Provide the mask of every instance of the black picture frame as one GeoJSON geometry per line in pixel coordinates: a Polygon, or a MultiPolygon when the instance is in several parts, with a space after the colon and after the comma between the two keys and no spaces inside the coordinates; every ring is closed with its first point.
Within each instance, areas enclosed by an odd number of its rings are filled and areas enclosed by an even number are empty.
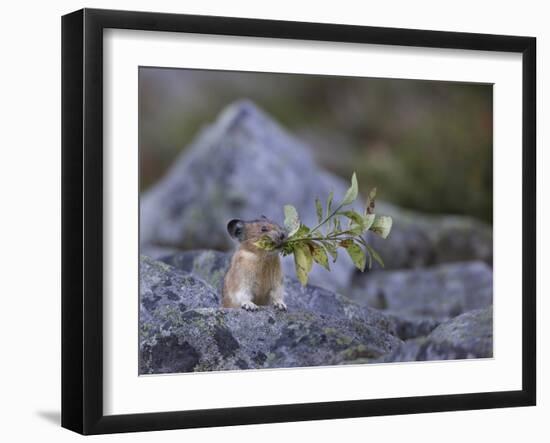
{"type": "Polygon", "coordinates": [[[536,405],[536,119],[536,38],[525,37],[325,24],[157,13],[83,9],[62,17],[62,426],[82,434],[95,434],[310,420],[536,405]],[[103,415],[103,313],[103,145],[103,30],[108,28],[293,39],[506,52],[522,54],[523,75],[522,144],[523,164],[522,253],[522,390],[510,391],[314,403],[118,415],[103,415]]]}

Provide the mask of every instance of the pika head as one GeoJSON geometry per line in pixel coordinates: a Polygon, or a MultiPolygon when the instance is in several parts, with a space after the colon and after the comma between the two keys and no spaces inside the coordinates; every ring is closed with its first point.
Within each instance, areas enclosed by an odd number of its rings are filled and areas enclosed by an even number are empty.
{"type": "MultiPolygon", "coordinates": [[[[286,230],[276,223],[264,217],[259,219],[248,221],[237,219],[230,220],[227,226],[228,233],[231,237],[239,242],[242,249],[246,249],[252,252],[260,252],[260,250],[254,243],[266,235],[277,247],[281,247],[287,236],[286,230]]],[[[279,252],[275,249],[274,253],[279,252]]]]}

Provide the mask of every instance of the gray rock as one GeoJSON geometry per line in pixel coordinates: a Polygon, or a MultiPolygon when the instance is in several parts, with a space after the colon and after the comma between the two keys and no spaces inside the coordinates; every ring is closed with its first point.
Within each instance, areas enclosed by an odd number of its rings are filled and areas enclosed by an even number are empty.
{"type": "Polygon", "coordinates": [[[407,340],[390,353],[380,358],[377,362],[391,362],[462,359],[471,358],[491,358],[493,354],[493,333],[492,306],[487,308],[473,311],[461,315],[438,326],[427,337],[411,340],[407,340]]]}
{"type": "MultiPolygon", "coordinates": [[[[339,318],[345,318],[353,320],[360,319],[371,325],[394,335],[397,335],[397,325],[395,320],[376,309],[360,305],[340,294],[312,285],[302,286],[295,278],[285,277],[285,302],[289,309],[315,312],[321,315],[339,318]]],[[[216,289],[220,294],[223,284],[223,278],[230,264],[231,253],[208,250],[187,251],[164,257],[160,260],[182,271],[188,272],[199,277],[216,289]]]]}
{"type": "MultiPolygon", "coordinates": [[[[320,288],[308,287],[302,288],[298,282],[287,281],[288,312],[280,312],[271,307],[261,307],[258,312],[219,308],[218,296],[212,286],[205,281],[213,274],[203,274],[205,279],[142,256],[140,263],[140,374],[256,368],[296,367],[343,364],[360,358],[374,360],[391,351],[401,344],[401,340],[390,333],[394,325],[387,317],[375,310],[361,307],[343,297],[320,288]]],[[[183,259],[173,260],[186,268],[194,268],[196,263],[205,262],[203,252],[195,255],[195,260],[183,259]]],[[[211,253],[212,262],[223,263],[223,257],[211,253]]],[[[213,266],[214,274],[220,270],[213,266]]]]}
{"type": "Polygon", "coordinates": [[[431,318],[403,317],[389,314],[389,317],[393,322],[395,326],[395,334],[403,340],[406,340],[426,336],[442,322],[438,320],[431,318]]]}
{"type": "MultiPolygon", "coordinates": [[[[226,232],[226,222],[233,218],[253,219],[263,214],[276,221],[282,222],[282,209],[285,204],[294,204],[306,225],[316,221],[314,202],[316,196],[325,201],[330,191],[334,191],[336,200],[341,199],[347,187],[345,181],[319,168],[315,163],[309,148],[288,133],[250,102],[240,101],[228,107],[215,122],[200,133],[194,142],[176,161],[166,175],[140,198],[140,240],[142,253],[159,257],[159,248],[195,249],[200,248],[227,250],[233,246],[226,232]]],[[[444,261],[479,259],[491,262],[492,242],[491,230],[487,226],[464,217],[428,217],[380,203],[377,212],[394,216],[394,227],[388,240],[371,239],[384,259],[388,269],[418,266],[444,261]]],[[[310,282],[332,289],[347,288],[354,269],[350,259],[343,255],[329,272],[319,266],[314,267],[310,282]]],[[[293,268],[292,259],[288,256],[283,263],[289,273],[293,268]]]]}
{"type": "Polygon", "coordinates": [[[220,293],[223,286],[223,281],[225,274],[228,270],[231,258],[231,253],[211,250],[190,250],[161,256],[158,260],[170,265],[179,270],[191,273],[201,278],[208,283],[220,293]]]}
{"type": "Polygon", "coordinates": [[[170,315],[170,323],[167,327],[155,318],[141,325],[140,346],[140,374],[223,370],[313,366],[342,364],[359,356],[374,359],[389,352],[400,344],[399,339],[359,320],[355,321],[322,317],[312,312],[298,311],[281,312],[271,308],[263,308],[253,313],[238,309],[198,308],[182,312],[175,309],[170,315]]]}
{"type": "Polygon", "coordinates": [[[196,276],[186,273],[180,272],[164,263],[153,260],[145,256],[140,256],[140,283],[139,287],[140,295],[140,314],[148,318],[152,315],[167,308],[176,308],[182,311],[196,307],[215,307],[220,305],[220,299],[218,293],[208,284],[196,276]]]}
{"type": "Polygon", "coordinates": [[[384,310],[401,318],[418,321],[423,320],[445,320],[471,310],[482,308],[492,305],[493,282],[492,270],[485,262],[473,262],[457,263],[435,266],[430,268],[398,271],[384,271],[372,272],[357,280],[352,293],[352,298],[361,304],[384,310]]]}
{"type": "Polygon", "coordinates": [[[406,362],[415,361],[448,360],[475,358],[481,357],[464,348],[451,345],[447,343],[435,343],[424,337],[422,338],[412,339],[405,342],[392,352],[378,359],[378,363],[406,362]]]}
{"type": "Polygon", "coordinates": [[[428,337],[433,343],[446,343],[466,349],[479,357],[492,357],[493,351],[493,306],[468,312],[457,317],[440,325],[432,331],[428,337]]]}
{"type": "Polygon", "coordinates": [[[440,215],[428,215],[400,208],[387,203],[382,202],[377,205],[377,213],[393,216],[394,224],[390,236],[385,240],[369,232],[368,240],[383,256],[386,269],[392,269],[415,268],[442,263],[478,260],[492,264],[492,231],[491,227],[482,222],[466,216],[440,215]]]}

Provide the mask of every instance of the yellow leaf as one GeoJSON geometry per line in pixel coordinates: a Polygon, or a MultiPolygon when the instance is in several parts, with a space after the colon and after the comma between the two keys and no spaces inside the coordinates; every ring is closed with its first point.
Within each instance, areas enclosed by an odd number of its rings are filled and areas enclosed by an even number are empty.
{"type": "Polygon", "coordinates": [[[312,257],[310,249],[307,245],[300,245],[295,248],[294,252],[295,266],[297,276],[302,285],[304,286],[307,284],[309,271],[311,270],[312,264],[312,257]]]}
{"type": "Polygon", "coordinates": [[[310,243],[310,247],[312,250],[312,257],[314,261],[330,271],[330,268],[327,254],[324,248],[319,244],[312,242],[310,243]]]}
{"type": "Polygon", "coordinates": [[[357,268],[362,271],[364,271],[366,263],[366,256],[364,251],[357,244],[353,243],[346,247],[348,254],[357,268]]]}

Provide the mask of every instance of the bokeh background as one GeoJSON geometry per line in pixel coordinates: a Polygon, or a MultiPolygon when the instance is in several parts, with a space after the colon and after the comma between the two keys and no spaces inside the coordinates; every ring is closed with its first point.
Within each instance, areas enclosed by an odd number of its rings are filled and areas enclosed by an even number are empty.
{"type": "Polygon", "coordinates": [[[317,162],[326,169],[347,179],[350,170],[356,170],[363,193],[372,186],[377,186],[383,199],[407,208],[429,213],[469,215],[492,224],[492,85],[468,83],[324,76],[153,68],[141,68],[139,93],[140,113],[140,185],[143,192],[160,178],[178,155],[187,147],[202,127],[212,122],[226,105],[243,98],[250,99],[299,138],[311,146],[317,162]]]}

